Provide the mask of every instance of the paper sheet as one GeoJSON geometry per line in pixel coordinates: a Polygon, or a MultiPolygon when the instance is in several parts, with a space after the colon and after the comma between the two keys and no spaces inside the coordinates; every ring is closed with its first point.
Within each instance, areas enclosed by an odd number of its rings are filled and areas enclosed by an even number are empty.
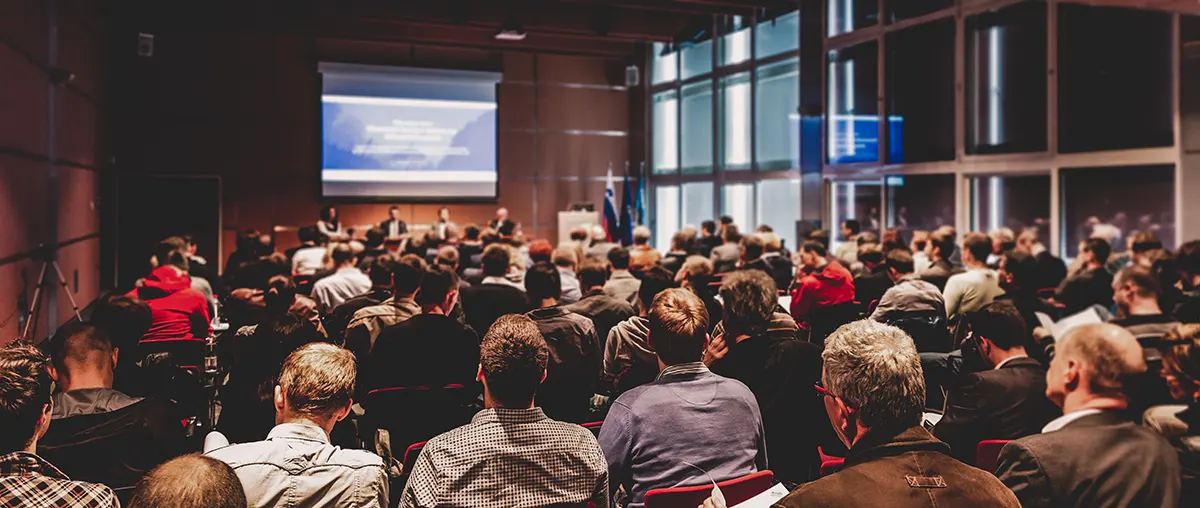
{"type": "Polygon", "coordinates": [[[789,491],[781,482],[766,491],[742,503],[735,505],[730,508],[768,508],[784,497],[788,495],[789,491]]]}
{"type": "Polygon", "coordinates": [[[1070,330],[1081,325],[1103,323],[1104,320],[1093,306],[1089,308],[1072,315],[1063,318],[1057,322],[1053,322],[1048,315],[1039,312],[1034,314],[1038,317],[1040,324],[1051,332],[1055,338],[1061,338],[1070,330]]]}

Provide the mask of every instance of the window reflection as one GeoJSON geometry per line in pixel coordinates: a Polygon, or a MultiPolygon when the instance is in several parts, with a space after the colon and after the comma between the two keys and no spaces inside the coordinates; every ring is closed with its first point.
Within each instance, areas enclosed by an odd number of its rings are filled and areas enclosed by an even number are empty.
{"type": "Polygon", "coordinates": [[[881,226],[880,205],[882,201],[882,189],[879,181],[833,182],[830,189],[831,223],[826,225],[822,229],[828,230],[831,235],[831,252],[847,239],[841,235],[841,225],[844,221],[852,219],[859,221],[862,231],[867,231],[878,234],[881,226]]]}
{"type": "Polygon", "coordinates": [[[731,217],[743,233],[752,232],[756,225],[753,211],[754,185],[748,184],[726,184],[722,190],[722,215],[727,215],[731,217]]]}
{"type": "Polygon", "coordinates": [[[800,124],[801,118],[799,112],[799,60],[791,59],[757,69],[757,80],[755,114],[755,134],[757,165],[758,170],[773,170],[800,168],[800,124]]]}
{"type": "Polygon", "coordinates": [[[830,37],[841,34],[848,33],[856,29],[878,24],[878,4],[877,0],[827,0],[827,33],[830,37]]]}
{"type": "Polygon", "coordinates": [[[655,190],[655,213],[653,217],[655,231],[654,236],[656,248],[666,251],[670,248],[670,240],[673,234],[680,229],[680,189],[676,186],[657,186],[655,190]]]}
{"type": "Polygon", "coordinates": [[[985,176],[971,178],[970,183],[972,207],[971,220],[971,231],[991,232],[1001,228],[1010,228],[1016,235],[1030,228],[1037,231],[1039,241],[1044,245],[1050,245],[1050,189],[1051,183],[1049,175],[1032,175],[1028,176],[985,176]]]}
{"type": "Polygon", "coordinates": [[[953,19],[945,19],[911,28],[889,35],[885,46],[887,55],[887,108],[889,120],[888,139],[888,161],[892,163],[950,160],[955,159],[955,78],[954,49],[955,23],[953,19]]]}
{"type": "Polygon", "coordinates": [[[711,182],[693,182],[682,185],[683,200],[682,205],[682,224],[699,227],[703,221],[714,219],[713,190],[715,185],[711,182]]]}
{"type": "Polygon", "coordinates": [[[701,83],[684,86],[681,93],[682,121],[682,169],[684,173],[704,173],[712,171],[713,159],[713,123],[712,84],[706,81],[701,83]]]}
{"type": "Polygon", "coordinates": [[[1063,250],[1069,258],[1076,256],[1080,242],[1092,236],[1100,236],[1110,240],[1114,252],[1125,252],[1128,239],[1138,232],[1155,233],[1167,249],[1174,248],[1175,228],[1174,205],[1174,166],[1169,165],[1066,169],[1060,171],[1061,180],[1064,241],[1063,250]]]}
{"type": "Polygon", "coordinates": [[[658,94],[653,97],[652,121],[653,127],[653,172],[658,173],[670,173],[678,168],[678,143],[679,139],[678,120],[678,101],[676,92],[673,90],[658,94]]]}
{"type": "Polygon", "coordinates": [[[1027,2],[996,11],[966,18],[967,91],[966,116],[967,153],[975,154],[1025,152],[1046,150],[1047,101],[1046,10],[1042,2],[1027,2]]]}
{"type": "Polygon", "coordinates": [[[779,237],[784,240],[784,246],[792,250],[797,246],[795,222],[800,219],[801,180],[796,179],[786,180],[765,180],[757,183],[757,224],[770,226],[779,237]]]}
{"type": "Polygon", "coordinates": [[[721,136],[722,168],[727,169],[749,169],[751,161],[750,152],[751,140],[750,117],[750,73],[744,72],[720,80],[720,89],[721,119],[720,124],[721,136]]]}
{"type": "Polygon", "coordinates": [[[827,100],[829,115],[827,123],[827,152],[829,164],[879,161],[879,137],[877,97],[878,93],[877,43],[871,42],[844,49],[831,51],[829,57],[827,100]]]}
{"type": "Polygon", "coordinates": [[[912,238],[907,232],[915,230],[934,230],[942,225],[955,225],[955,174],[940,174],[938,175],[893,175],[885,178],[888,213],[887,227],[899,229],[905,238],[912,238]]]}

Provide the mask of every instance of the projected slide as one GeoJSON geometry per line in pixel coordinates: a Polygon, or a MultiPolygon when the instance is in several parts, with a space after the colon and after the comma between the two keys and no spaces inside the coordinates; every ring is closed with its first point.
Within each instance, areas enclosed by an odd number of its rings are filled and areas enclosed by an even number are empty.
{"type": "Polygon", "coordinates": [[[322,187],[324,196],[384,199],[495,198],[497,176],[496,155],[496,102],[491,95],[495,81],[482,80],[486,86],[463,86],[462,76],[430,76],[428,71],[414,70],[416,77],[397,68],[393,72],[341,73],[332,80],[327,76],[322,102],[322,187]],[[332,89],[356,93],[329,93],[332,89]]]}

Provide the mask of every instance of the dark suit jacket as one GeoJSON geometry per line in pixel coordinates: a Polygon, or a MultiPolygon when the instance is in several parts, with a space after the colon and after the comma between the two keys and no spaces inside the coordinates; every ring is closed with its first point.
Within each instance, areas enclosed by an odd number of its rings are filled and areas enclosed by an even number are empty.
{"type": "Polygon", "coordinates": [[[1081,311],[1093,305],[1099,305],[1105,308],[1111,307],[1113,303],[1112,276],[1104,267],[1088,269],[1066,279],[1058,286],[1055,296],[1056,301],[1065,305],[1064,315],[1070,315],[1081,311]]]}
{"type": "Polygon", "coordinates": [[[1046,370],[1034,359],[1027,357],[1010,360],[998,369],[969,374],[949,392],[944,416],[934,430],[934,434],[949,445],[953,456],[969,464],[975,464],[976,446],[981,440],[996,439],[1013,440],[1039,433],[1048,422],[1061,415],[1061,410],[1046,397],[1046,370]]]}
{"type": "Polygon", "coordinates": [[[880,432],[867,434],[850,449],[841,471],[800,486],[773,506],[779,508],[864,507],[913,508],[935,507],[952,508],[999,507],[1019,508],[1019,504],[1014,494],[990,474],[957,461],[948,455],[948,447],[934,438],[922,427],[916,426],[897,433],[880,432]]]}
{"type": "Polygon", "coordinates": [[[468,324],[475,330],[479,337],[483,337],[492,324],[501,316],[507,314],[522,314],[530,310],[531,306],[527,295],[518,289],[510,286],[499,284],[481,284],[474,285],[461,291],[461,302],[468,324]]]}
{"type": "Polygon", "coordinates": [[[379,228],[383,229],[385,236],[389,234],[391,225],[394,221],[398,223],[398,231],[401,236],[407,233],[407,227],[406,223],[402,220],[387,219],[383,221],[379,224],[379,228]]]}
{"type": "Polygon", "coordinates": [[[778,290],[788,290],[794,277],[794,267],[789,256],[784,253],[777,255],[772,255],[762,258],[770,267],[770,272],[776,284],[778,290]]]}
{"type": "Polygon", "coordinates": [[[1105,508],[1173,508],[1178,506],[1181,472],[1176,451],[1161,436],[1128,420],[1122,412],[1109,410],[1079,418],[1057,431],[1034,435],[1014,441],[1003,448],[998,461],[997,477],[1016,494],[1024,508],[1054,507],[1105,508]]]}
{"type": "Polygon", "coordinates": [[[590,318],[595,326],[598,337],[602,337],[601,341],[606,340],[610,330],[619,323],[637,314],[634,309],[627,301],[608,296],[602,289],[594,289],[589,292],[578,302],[565,306],[567,310],[590,318]]]}

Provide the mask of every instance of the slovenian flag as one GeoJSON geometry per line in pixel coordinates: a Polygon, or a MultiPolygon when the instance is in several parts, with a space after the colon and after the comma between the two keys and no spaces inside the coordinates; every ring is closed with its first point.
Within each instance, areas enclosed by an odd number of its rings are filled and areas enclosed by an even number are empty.
{"type": "Polygon", "coordinates": [[[607,174],[607,179],[604,208],[604,227],[608,236],[608,241],[612,242],[616,238],[618,234],[617,230],[619,226],[616,209],[615,192],[612,169],[610,165],[607,174]]]}

